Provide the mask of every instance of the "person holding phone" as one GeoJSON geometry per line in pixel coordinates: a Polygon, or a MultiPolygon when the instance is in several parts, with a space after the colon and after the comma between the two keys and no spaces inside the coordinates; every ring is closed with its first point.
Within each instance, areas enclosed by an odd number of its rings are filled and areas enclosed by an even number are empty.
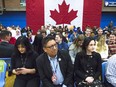
{"type": "Polygon", "coordinates": [[[38,73],[37,72],[36,63],[36,59],[38,56],[38,54],[34,51],[33,50],[31,45],[28,39],[29,38],[27,38],[24,36],[20,36],[16,41],[15,45],[14,54],[12,56],[11,61],[12,73],[16,75],[16,80],[15,78],[14,86],[12,87],[39,87],[39,82],[40,82],[38,73]]]}

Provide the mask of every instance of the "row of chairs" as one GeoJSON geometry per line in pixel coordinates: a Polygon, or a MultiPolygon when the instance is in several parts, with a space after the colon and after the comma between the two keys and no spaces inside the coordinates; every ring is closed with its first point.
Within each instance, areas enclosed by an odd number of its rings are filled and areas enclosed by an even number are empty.
{"type": "MultiPolygon", "coordinates": [[[[4,87],[5,83],[5,81],[6,71],[10,71],[11,62],[11,58],[0,58],[0,87],[4,87]],[[2,67],[3,69],[1,72],[2,67]]],[[[103,62],[102,65],[102,81],[104,84],[105,79],[106,81],[105,76],[106,68],[107,62],[103,62]]]]}
{"type": "Polygon", "coordinates": [[[106,79],[105,76],[106,68],[107,62],[103,62],[102,65],[102,82],[104,83],[106,79]]]}

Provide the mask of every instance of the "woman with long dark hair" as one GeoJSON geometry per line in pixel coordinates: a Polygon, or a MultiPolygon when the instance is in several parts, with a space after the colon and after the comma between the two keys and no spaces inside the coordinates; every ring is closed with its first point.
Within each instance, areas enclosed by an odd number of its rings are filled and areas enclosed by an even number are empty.
{"type": "MultiPolygon", "coordinates": [[[[77,53],[74,65],[74,76],[75,74],[74,78],[76,82],[77,87],[89,87],[89,85],[93,83],[94,81],[98,80],[100,75],[101,75],[101,57],[99,53],[94,52],[95,48],[95,42],[93,38],[92,37],[88,37],[86,38],[85,38],[83,43],[82,46],[82,51],[78,53],[77,53]],[[84,86],[84,84],[88,85],[88,86],[84,86]]],[[[92,85],[91,87],[93,87],[92,85]]]]}
{"type": "Polygon", "coordinates": [[[33,50],[31,45],[28,39],[29,38],[27,38],[24,36],[20,36],[16,41],[15,45],[15,49],[14,49],[15,51],[11,59],[11,61],[12,73],[16,75],[16,80],[15,78],[14,86],[12,87],[39,87],[39,76],[37,72],[36,63],[36,59],[38,56],[38,54],[34,51],[33,50]]]}
{"type": "Polygon", "coordinates": [[[42,44],[43,36],[41,34],[37,34],[34,39],[34,41],[32,45],[33,45],[33,48],[39,55],[43,53],[43,51],[44,53],[42,44]]]}

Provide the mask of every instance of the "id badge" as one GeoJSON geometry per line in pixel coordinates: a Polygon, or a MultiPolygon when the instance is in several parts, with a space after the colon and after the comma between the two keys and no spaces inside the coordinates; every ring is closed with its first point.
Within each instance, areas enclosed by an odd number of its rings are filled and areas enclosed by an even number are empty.
{"type": "Polygon", "coordinates": [[[53,82],[56,82],[57,78],[55,74],[53,74],[52,79],[53,82]]]}

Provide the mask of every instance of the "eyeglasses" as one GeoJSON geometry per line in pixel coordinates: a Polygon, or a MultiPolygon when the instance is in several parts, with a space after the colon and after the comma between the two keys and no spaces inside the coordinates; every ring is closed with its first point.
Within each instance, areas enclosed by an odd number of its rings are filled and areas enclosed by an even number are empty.
{"type": "Polygon", "coordinates": [[[57,44],[52,45],[45,48],[55,49],[54,48],[54,47],[57,48],[57,44]]]}

